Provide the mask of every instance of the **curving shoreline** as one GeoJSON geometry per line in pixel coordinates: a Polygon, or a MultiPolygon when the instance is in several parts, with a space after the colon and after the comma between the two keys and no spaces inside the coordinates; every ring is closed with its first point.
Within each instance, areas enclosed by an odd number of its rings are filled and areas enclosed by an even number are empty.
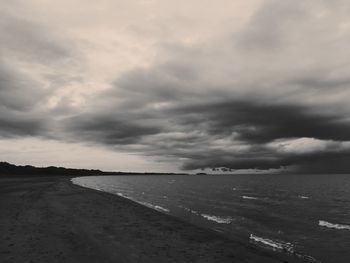
{"type": "Polygon", "coordinates": [[[71,177],[23,177],[19,178],[1,177],[0,182],[0,234],[2,238],[0,244],[0,262],[7,262],[136,262],[233,262],[301,262],[294,258],[287,258],[282,254],[273,254],[250,245],[223,237],[213,231],[201,228],[143,206],[125,198],[75,185],[70,182],[71,177]]]}

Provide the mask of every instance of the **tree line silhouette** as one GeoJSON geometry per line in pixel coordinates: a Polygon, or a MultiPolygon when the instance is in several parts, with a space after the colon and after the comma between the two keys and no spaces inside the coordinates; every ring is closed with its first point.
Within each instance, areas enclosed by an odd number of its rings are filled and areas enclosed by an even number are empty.
{"type": "Polygon", "coordinates": [[[174,175],[178,173],[155,173],[147,172],[143,173],[133,172],[121,172],[103,171],[95,169],[77,169],[51,166],[47,167],[37,167],[29,165],[23,165],[25,166],[11,164],[7,162],[0,162],[0,176],[86,176],[109,175],[174,175]]]}

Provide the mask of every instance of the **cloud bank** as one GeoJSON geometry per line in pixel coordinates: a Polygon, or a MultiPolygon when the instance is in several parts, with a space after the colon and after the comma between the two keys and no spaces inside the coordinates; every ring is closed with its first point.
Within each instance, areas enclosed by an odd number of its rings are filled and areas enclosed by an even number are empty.
{"type": "Polygon", "coordinates": [[[93,70],[89,63],[90,49],[75,50],[84,43],[71,38],[72,45],[52,35],[36,25],[23,23],[8,16],[0,25],[2,31],[6,32],[1,48],[7,59],[0,64],[0,105],[3,109],[0,116],[0,137],[33,136],[105,147],[113,151],[138,154],[161,162],[178,164],[185,170],[226,168],[234,170],[283,171],[306,173],[333,172],[350,172],[350,108],[348,101],[350,94],[350,53],[346,51],[350,38],[349,8],[346,1],[324,1],[308,0],[304,2],[268,0],[252,2],[244,19],[240,21],[239,26],[231,24],[236,20],[228,14],[214,29],[200,31],[202,35],[190,37],[185,27],[191,25],[191,14],[186,18],[174,18],[173,25],[184,25],[175,30],[176,34],[169,34],[165,39],[162,31],[143,27],[139,24],[127,27],[128,34],[146,38],[144,45],[148,45],[151,39],[157,55],[150,62],[140,66],[131,65],[117,74],[112,74],[92,92],[83,91],[93,83],[98,86],[103,73],[95,74],[95,82],[83,75],[93,70]],[[29,72],[19,71],[13,60],[37,65],[38,70],[29,72]],[[49,63],[50,75],[42,69],[49,63]],[[62,70],[62,65],[69,65],[69,70],[62,70]],[[30,44],[22,46],[23,38],[30,44]],[[88,64],[77,66],[77,61],[88,64]]]}

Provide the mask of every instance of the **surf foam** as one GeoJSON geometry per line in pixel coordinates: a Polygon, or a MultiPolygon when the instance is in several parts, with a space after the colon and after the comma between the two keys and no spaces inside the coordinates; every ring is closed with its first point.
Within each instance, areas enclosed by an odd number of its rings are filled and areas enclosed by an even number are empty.
{"type": "Polygon", "coordinates": [[[319,220],[319,226],[320,226],[333,229],[344,230],[350,230],[350,225],[338,224],[331,223],[323,220],[319,220]]]}
{"type": "Polygon", "coordinates": [[[205,214],[201,214],[202,217],[208,220],[213,221],[220,224],[229,224],[233,222],[233,219],[230,217],[222,217],[211,215],[205,214]]]}
{"type": "Polygon", "coordinates": [[[242,195],[244,196],[240,196],[244,199],[252,200],[256,200],[259,198],[256,197],[246,196],[242,195]]]}
{"type": "Polygon", "coordinates": [[[265,238],[259,237],[253,234],[250,234],[250,239],[256,242],[261,243],[268,246],[273,248],[274,249],[286,251],[290,253],[294,253],[294,248],[293,244],[287,242],[277,241],[265,238]]]}
{"type": "Polygon", "coordinates": [[[297,257],[302,259],[307,262],[318,263],[322,263],[314,258],[314,257],[300,253],[296,251],[295,250],[294,245],[291,243],[280,241],[278,241],[266,238],[259,237],[253,234],[251,234],[249,238],[255,242],[260,243],[273,249],[273,250],[277,250],[286,252],[292,254],[297,257]]]}
{"type": "Polygon", "coordinates": [[[154,205],[150,203],[146,202],[138,202],[141,204],[150,208],[157,210],[157,211],[169,213],[171,211],[168,209],[158,205],[154,205]]]}

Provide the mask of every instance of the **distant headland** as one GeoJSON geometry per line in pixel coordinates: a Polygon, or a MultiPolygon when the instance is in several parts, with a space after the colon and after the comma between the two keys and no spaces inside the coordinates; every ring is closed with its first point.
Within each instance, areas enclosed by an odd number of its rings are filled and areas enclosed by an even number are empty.
{"type": "Polygon", "coordinates": [[[23,165],[25,166],[11,164],[7,162],[0,162],[0,176],[61,176],[87,176],[110,175],[186,175],[186,173],[160,173],[146,172],[142,173],[138,172],[103,171],[96,169],[80,169],[60,167],[51,166],[47,167],[37,167],[29,165],[23,165]]]}

